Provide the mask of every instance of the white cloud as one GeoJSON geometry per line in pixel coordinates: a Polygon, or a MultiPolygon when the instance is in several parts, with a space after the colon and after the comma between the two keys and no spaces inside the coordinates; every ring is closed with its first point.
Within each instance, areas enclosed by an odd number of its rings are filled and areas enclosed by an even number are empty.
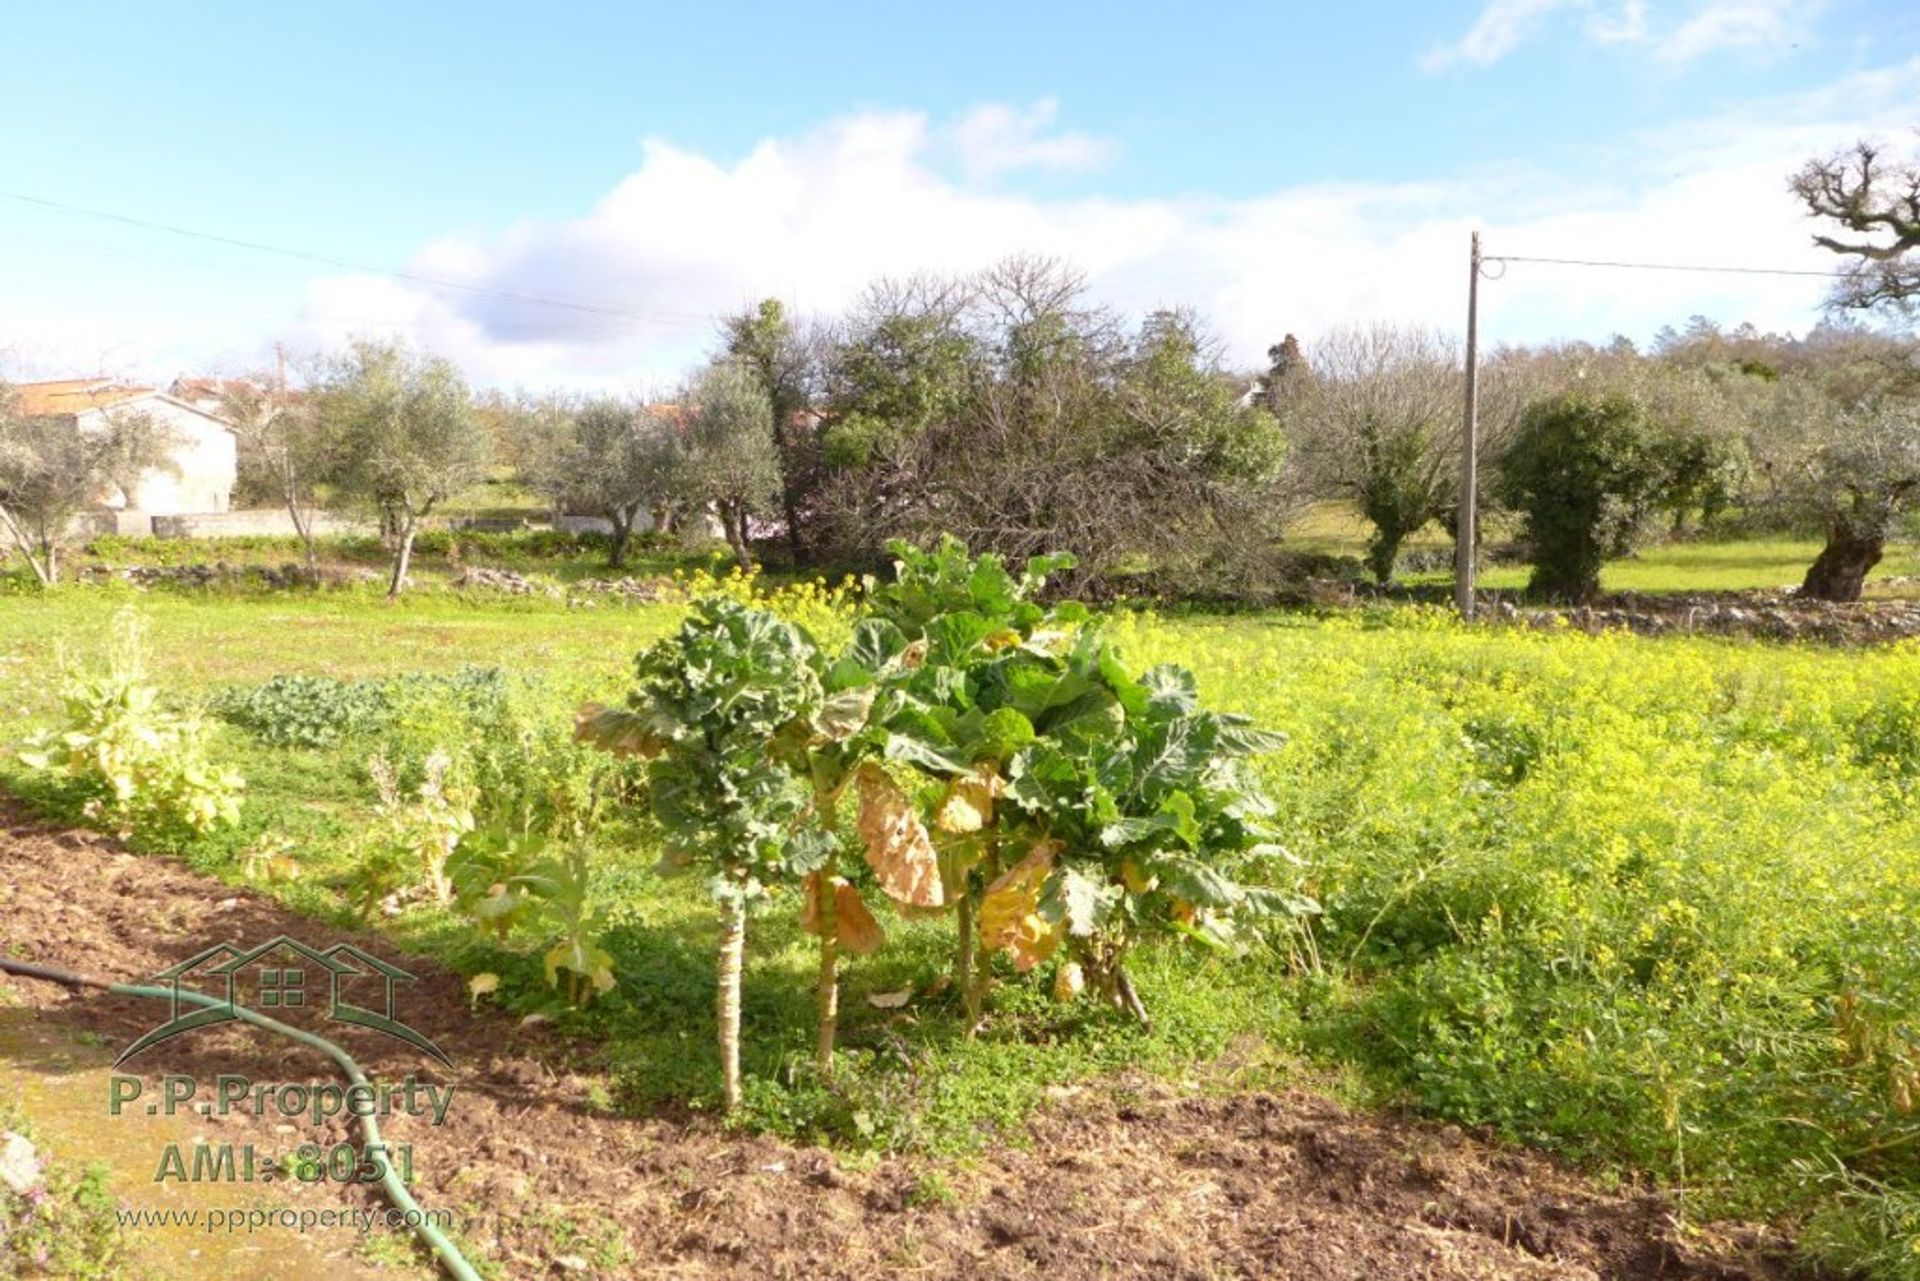
{"type": "Polygon", "coordinates": [[[1497,62],[1544,29],[1549,17],[1560,10],[1586,12],[1580,35],[1593,44],[1645,49],[1660,61],[1676,67],[1717,51],[1736,50],[1763,57],[1784,53],[1806,34],[1810,18],[1825,6],[1825,0],[1702,0],[1682,19],[1656,29],[1646,0],[1619,0],[1617,5],[1597,0],[1490,0],[1470,28],[1456,41],[1436,47],[1421,58],[1421,65],[1430,72],[1444,71],[1463,64],[1485,67],[1497,62]]]}
{"type": "Polygon", "coordinates": [[[1464,62],[1480,66],[1492,65],[1533,35],[1552,12],[1571,7],[1584,7],[1585,0],[1491,0],[1470,28],[1457,41],[1435,48],[1423,57],[1422,64],[1428,71],[1441,71],[1464,62]]]}
{"type": "MultiPolygon", "coordinates": [[[[1412,182],[1287,185],[1253,197],[1124,198],[1034,193],[953,172],[955,127],[912,112],[857,113],[724,161],[658,139],[644,143],[636,169],[576,218],[522,223],[497,236],[451,236],[422,247],[406,270],[475,287],[460,291],[353,272],[301,280],[305,299],[291,323],[274,319],[285,290],[255,281],[253,260],[227,293],[199,266],[140,305],[116,309],[77,295],[69,306],[7,286],[8,262],[0,259],[0,335],[41,339],[19,362],[52,369],[55,343],[80,367],[156,376],[268,360],[275,337],[295,348],[332,347],[354,334],[396,334],[454,357],[478,384],[661,389],[712,350],[719,317],[771,295],[801,313],[834,314],[878,276],[973,270],[1011,253],[1054,254],[1084,270],[1096,298],[1134,315],[1162,305],[1193,305],[1211,322],[1233,362],[1252,366],[1287,331],[1309,339],[1337,324],[1382,319],[1458,328],[1462,320],[1467,232],[1478,225],[1492,254],[1830,269],[1784,181],[1807,158],[1869,135],[1896,135],[1920,113],[1920,58],[1794,96],[1741,103],[1718,115],[1621,139],[1600,149],[1412,182]]],[[[1815,279],[1599,271],[1515,263],[1481,292],[1488,343],[1647,335],[1694,314],[1801,330],[1817,319],[1823,284],[1815,279]]]]}
{"type": "Polygon", "coordinates": [[[1632,44],[1645,39],[1649,30],[1647,5],[1644,0],[1625,0],[1617,12],[1601,12],[1590,17],[1583,29],[1588,38],[1598,44],[1632,44]]]}
{"type": "Polygon", "coordinates": [[[1113,150],[1108,142],[1079,132],[1047,133],[1057,114],[1057,100],[1046,97],[1024,110],[997,102],[980,105],[952,126],[950,133],[966,173],[976,179],[1026,169],[1079,171],[1096,168],[1106,162],[1113,150]]]}
{"type": "Polygon", "coordinates": [[[1783,53],[1802,35],[1804,20],[1819,6],[1802,0],[1730,0],[1706,5],[1655,44],[1656,56],[1669,63],[1683,63],[1720,50],[1740,50],[1763,55],[1783,53]]]}
{"type": "MultiPolygon", "coordinates": [[[[711,350],[717,317],[763,296],[779,296],[800,312],[834,313],[877,276],[972,270],[1010,253],[1052,253],[1083,268],[1097,297],[1131,313],[1190,303],[1212,321],[1235,361],[1251,364],[1285,331],[1308,337],[1338,323],[1377,318],[1460,326],[1468,229],[1483,226],[1489,253],[1830,269],[1784,183],[1806,156],[1899,126],[1920,108],[1920,61],[1851,78],[1817,93],[1757,103],[1545,167],[1534,165],[1418,183],[1293,186],[1250,199],[1123,199],[1020,195],[940,175],[945,132],[917,113],[855,114],[798,137],[767,140],[731,165],[655,140],[646,144],[639,168],[579,219],[522,225],[494,241],[448,240],[424,249],[413,268],[510,293],[601,300],[620,317],[348,276],[314,284],[314,316],[384,317],[463,361],[479,381],[659,386],[711,350]]],[[[1816,319],[1822,283],[1798,278],[1603,272],[1515,263],[1482,293],[1489,342],[1647,334],[1696,313],[1802,330],[1816,319]]],[[[359,326],[312,319],[304,336],[330,342],[359,326]]]]}

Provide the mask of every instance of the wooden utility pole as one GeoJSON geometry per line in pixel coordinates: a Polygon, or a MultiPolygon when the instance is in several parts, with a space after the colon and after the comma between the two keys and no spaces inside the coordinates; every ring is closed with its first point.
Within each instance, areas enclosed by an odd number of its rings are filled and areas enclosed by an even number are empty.
{"type": "Polygon", "coordinates": [[[1465,358],[1465,394],[1462,465],[1457,520],[1455,597],[1457,609],[1463,618],[1472,619],[1475,613],[1475,580],[1477,505],[1477,303],[1481,264],[1480,234],[1476,231],[1471,235],[1470,266],[1465,358]]]}

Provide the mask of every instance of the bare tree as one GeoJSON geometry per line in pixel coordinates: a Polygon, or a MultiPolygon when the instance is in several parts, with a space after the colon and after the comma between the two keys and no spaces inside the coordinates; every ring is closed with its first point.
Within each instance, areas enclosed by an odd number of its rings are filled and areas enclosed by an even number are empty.
{"type": "Polygon", "coordinates": [[[1851,236],[1814,235],[1814,244],[1851,259],[1832,297],[1833,306],[1857,309],[1885,307],[1910,315],[1920,297],[1920,214],[1920,159],[1886,162],[1878,145],[1862,140],[1850,150],[1810,162],[1789,180],[1791,187],[1812,215],[1835,222],[1851,236]]]}
{"type": "Polygon", "coordinates": [[[926,538],[950,531],[978,549],[1016,558],[1068,548],[1080,559],[1062,586],[1091,594],[1117,589],[1119,575],[1146,573],[1196,589],[1203,574],[1216,582],[1240,577],[1231,560],[1265,551],[1284,510],[1273,500],[1285,443],[1271,414],[1238,404],[1238,388],[1220,373],[1217,347],[1185,312],[1159,312],[1131,333],[1112,312],[1089,301],[1078,274],[1046,259],[1020,258],[963,281],[922,281],[876,287],[834,356],[836,392],[824,438],[835,470],[823,498],[841,554],[870,562],[888,537],[926,538]]]}
{"type": "Polygon", "coordinates": [[[1374,529],[1368,544],[1368,566],[1380,583],[1390,582],[1403,541],[1445,512],[1457,491],[1463,369],[1453,340],[1434,331],[1380,324],[1335,330],[1313,345],[1304,364],[1295,363],[1276,398],[1302,465],[1327,493],[1351,499],[1374,529]]]}
{"type": "Polygon", "coordinates": [[[258,375],[223,383],[218,394],[222,412],[258,466],[271,480],[275,493],[303,543],[309,577],[319,574],[314,522],[319,514],[317,486],[337,463],[325,422],[307,397],[290,391],[279,376],[258,375]]]}

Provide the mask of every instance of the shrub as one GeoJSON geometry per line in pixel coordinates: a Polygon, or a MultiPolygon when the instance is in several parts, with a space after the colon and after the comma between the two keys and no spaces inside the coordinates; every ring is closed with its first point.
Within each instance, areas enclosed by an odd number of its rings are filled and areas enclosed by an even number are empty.
{"type": "Polygon", "coordinates": [[[1498,489],[1502,501],[1523,515],[1525,539],[1534,549],[1535,564],[1529,590],[1556,600],[1585,602],[1598,594],[1602,562],[1630,551],[1656,501],[1664,477],[1660,441],[1640,404],[1628,397],[1569,394],[1536,402],[1526,410],[1518,431],[1501,456],[1498,489]]]}
{"type": "Polygon", "coordinates": [[[1312,911],[1309,901],[1267,887],[1292,878],[1265,825],[1271,810],[1240,759],[1280,745],[1240,717],[1201,710],[1192,675],[1168,664],[1135,679],[1076,602],[1045,608],[1035,600],[1050,573],[1072,566],[1071,557],[1034,557],[1018,577],[992,554],[974,560],[950,537],[928,552],[896,543],[897,581],[872,593],[877,616],[862,634],[884,654],[912,653],[913,662],[884,664],[874,716],[885,728],[884,753],[932,784],[923,819],[886,773],[863,766],[860,828],[883,883],[919,863],[938,892],[924,906],[954,906],[958,917],[957,981],[968,1002],[969,1030],[978,1022],[985,985],[979,950],[1008,952],[1022,973],[1036,968],[1064,946],[1068,957],[1055,972],[1055,995],[1072,1000],[1085,985],[1144,1024],[1148,1016],[1125,967],[1134,945],[1170,933],[1225,947],[1247,918],[1312,911]]]}
{"type": "Polygon", "coordinates": [[[88,820],[108,823],[122,835],[200,834],[238,821],[243,780],[236,771],[212,763],[205,724],[163,707],[158,690],[145,679],[140,620],[128,610],[115,618],[113,637],[101,666],[94,671],[70,670],[62,687],[65,727],[37,736],[22,754],[22,762],[61,781],[88,820]]]}

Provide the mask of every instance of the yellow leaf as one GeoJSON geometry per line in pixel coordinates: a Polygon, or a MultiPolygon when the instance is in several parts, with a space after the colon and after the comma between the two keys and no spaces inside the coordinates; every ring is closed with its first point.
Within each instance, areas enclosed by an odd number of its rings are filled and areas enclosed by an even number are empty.
{"type": "Polygon", "coordinates": [[[574,717],[574,741],[592,745],[619,757],[637,757],[648,759],[658,755],[666,747],[664,741],[646,731],[640,718],[629,710],[607,707],[596,702],[587,702],[577,710],[574,717]]]}
{"type": "MultiPolygon", "coordinates": [[[[834,877],[833,881],[835,930],[839,947],[858,955],[867,955],[877,950],[884,941],[884,931],[865,904],[857,889],[844,878],[834,877]]],[[[820,872],[808,874],[803,883],[803,899],[800,924],[805,933],[820,934],[820,872]]]]}
{"type": "Polygon", "coordinates": [[[1062,932],[1060,925],[1047,923],[1038,913],[1040,897],[1051,869],[1057,842],[1038,841],[1023,859],[988,886],[981,903],[979,921],[982,943],[990,950],[1005,950],[1012,954],[1016,968],[1024,973],[1045,960],[1058,946],[1062,932]]]}
{"type": "Polygon", "coordinates": [[[884,932],[865,904],[857,889],[844,879],[836,878],[835,895],[836,923],[839,945],[844,949],[858,955],[867,955],[877,950],[884,941],[884,932]]]}
{"type": "Polygon", "coordinates": [[[474,974],[469,980],[470,1003],[476,1005],[480,997],[497,991],[501,981],[497,974],[489,972],[474,974]]]}
{"type": "Polygon", "coordinates": [[[947,901],[934,849],[927,830],[915,812],[911,800],[883,769],[868,763],[858,773],[860,806],[856,827],[866,846],[867,859],[886,893],[897,901],[917,907],[942,907],[947,901]]]}
{"type": "Polygon", "coordinates": [[[934,814],[934,828],[946,833],[961,834],[979,831],[993,821],[993,802],[1004,791],[1004,782],[989,764],[982,764],[973,774],[951,781],[934,814]]]}
{"type": "Polygon", "coordinates": [[[799,924],[804,932],[816,936],[820,933],[819,914],[819,891],[821,874],[817,871],[807,875],[802,881],[802,900],[799,924]]]}
{"type": "Polygon", "coordinates": [[[1051,993],[1055,1000],[1064,1003],[1070,1002],[1077,998],[1084,989],[1085,985],[1084,970],[1078,962],[1069,962],[1057,968],[1051,993]]]}

